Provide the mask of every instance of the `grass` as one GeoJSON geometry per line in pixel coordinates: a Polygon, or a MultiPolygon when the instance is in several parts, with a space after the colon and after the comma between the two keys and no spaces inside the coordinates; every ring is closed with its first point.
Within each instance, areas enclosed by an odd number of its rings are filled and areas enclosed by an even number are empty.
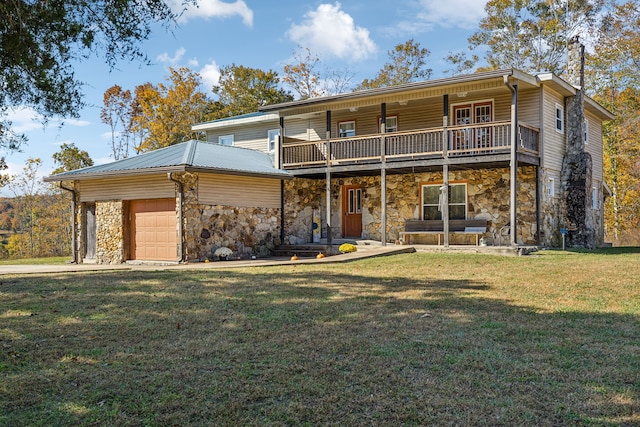
{"type": "Polygon", "coordinates": [[[640,425],[640,253],[591,253],[547,252],[528,257],[450,254],[408,254],[342,264],[302,265],[235,270],[197,270],[14,276],[0,276],[0,425],[22,426],[167,425],[590,425],[640,425]]]}
{"type": "Polygon", "coordinates": [[[71,258],[68,256],[64,256],[62,257],[55,257],[35,258],[13,259],[0,259],[0,265],[39,265],[64,264],[70,262],[71,258]]]}

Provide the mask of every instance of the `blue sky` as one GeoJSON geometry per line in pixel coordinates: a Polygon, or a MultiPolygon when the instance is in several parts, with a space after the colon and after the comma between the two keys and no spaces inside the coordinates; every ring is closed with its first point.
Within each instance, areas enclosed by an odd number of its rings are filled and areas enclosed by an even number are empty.
{"type": "MultiPolygon", "coordinates": [[[[87,106],[77,119],[54,120],[44,129],[31,110],[18,107],[10,114],[16,130],[27,134],[29,141],[21,153],[4,153],[11,173],[20,173],[28,157],[39,157],[43,162],[41,176],[49,175],[53,168],[52,154],[59,150],[62,143],[71,143],[88,152],[96,164],[110,162],[109,128],[99,120],[104,91],[115,84],[132,90],[139,84],[164,82],[171,66],[185,66],[201,73],[204,88],[209,93],[219,74],[219,68],[233,63],[266,70],[271,69],[281,74],[283,66],[289,62],[297,46],[304,46],[320,57],[323,65],[337,69],[347,67],[354,75],[353,84],[374,76],[388,58],[387,52],[396,45],[412,38],[431,51],[428,62],[435,78],[442,77],[447,66],[442,59],[451,51],[467,50],[467,37],[475,31],[480,20],[484,15],[484,0],[408,0],[396,2],[377,0],[344,0],[340,2],[293,0],[199,0],[200,7],[187,10],[171,33],[158,28],[142,46],[152,64],[119,62],[115,70],[110,71],[102,59],[94,56],[76,65],[76,77],[85,82],[84,93],[87,106]]],[[[12,196],[5,188],[0,194],[12,196]]]]}

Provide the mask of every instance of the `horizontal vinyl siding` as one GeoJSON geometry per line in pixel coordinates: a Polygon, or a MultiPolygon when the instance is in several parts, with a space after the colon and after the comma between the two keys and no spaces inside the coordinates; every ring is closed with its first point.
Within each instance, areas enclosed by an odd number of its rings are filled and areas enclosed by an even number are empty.
{"type": "Polygon", "coordinates": [[[522,91],[518,93],[518,121],[540,128],[540,110],[539,106],[540,102],[538,90],[522,91]]]}
{"type": "Polygon", "coordinates": [[[555,105],[558,104],[564,107],[565,105],[564,98],[558,93],[547,88],[544,88],[544,108],[543,110],[544,140],[540,142],[544,145],[543,150],[542,167],[559,171],[561,169],[565,148],[566,120],[566,107],[565,110],[565,128],[564,133],[557,132],[555,128],[555,105]]]}
{"type": "Polygon", "coordinates": [[[227,175],[205,174],[199,175],[198,190],[198,200],[200,204],[209,205],[248,207],[281,208],[280,197],[281,185],[280,180],[227,175]]]}
{"type": "Polygon", "coordinates": [[[287,118],[284,120],[285,134],[286,137],[304,141],[313,141],[324,140],[326,136],[326,115],[318,112],[318,115],[308,119],[287,118]]]}
{"type": "Polygon", "coordinates": [[[593,168],[592,177],[595,180],[602,182],[603,180],[603,149],[602,126],[602,122],[594,116],[587,113],[586,117],[588,124],[588,143],[586,146],[586,150],[592,155],[592,164],[593,168]]]}
{"type": "Polygon", "coordinates": [[[80,181],[80,200],[83,202],[90,202],[100,200],[131,200],[142,199],[173,198],[176,196],[175,183],[169,180],[166,175],[151,175],[147,176],[141,176],[80,181]]]}
{"type": "Polygon", "coordinates": [[[234,135],[234,146],[266,152],[268,152],[268,131],[272,129],[279,129],[279,122],[267,123],[251,124],[240,127],[232,127],[224,129],[207,130],[207,142],[218,143],[218,137],[225,135],[234,135]]]}

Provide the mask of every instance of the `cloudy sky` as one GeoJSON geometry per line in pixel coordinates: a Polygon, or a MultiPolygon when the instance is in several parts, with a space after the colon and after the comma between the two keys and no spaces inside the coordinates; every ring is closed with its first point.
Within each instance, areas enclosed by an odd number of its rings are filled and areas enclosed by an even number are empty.
{"type": "MultiPolygon", "coordinates": [[[[277,71],[281,74],[283,66],[291,61],[292,55],[298,46],[306,47],[321,58],[322,63],[335,69],[347,68],[355,74],[354,85],[366,78],[372,78],[388,58],[387,52],[396,45],[412,38],[431,51],[428,66],[434,70],[433,78],[442,77],[447,66],[442,59],[450,52],[466,50],[468,36],[475,31],[484,13],[484,0],[408,0],[393,2],[378,0],[344,0],[340,2],[293,0],[199,0],[199,7],[187,10],[170,34],[159,28],[142,47],[152,62],[150,66],[133,63],[119,63],[116,70],[110,71],[102,59],[93,57],[77,65],[76,76],[86,84],[84,90],[87,106],[78,120],[54,120],[44,129],[28,109],[17,107],[10,113],[16,131],[26,133],[30,140],[21,153],[4,153],[12,173],[19,173],[28,157],[40,157],[43,162],[42,175],[49,175],[53,167],[52,154],[59,150],[61,143],[72,143],[89,153],[96,164],[110,162],[109,128],[99,120],[104,91],[116,83],[129,90],[148,81],[154,84],[165,81],[170,66],[186,66],[201,73],[205,90],[209,91],[217,81],[220,67],[232,64],[277,71]]],[[[5,190],[2,195],[12,195],[5,190]]]]}

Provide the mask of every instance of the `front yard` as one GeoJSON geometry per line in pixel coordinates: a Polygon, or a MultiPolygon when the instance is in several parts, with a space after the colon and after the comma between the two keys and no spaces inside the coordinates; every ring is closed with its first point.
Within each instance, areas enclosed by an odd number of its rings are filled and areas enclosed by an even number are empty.
{"type": "Polygon", "coordinates": [[[630,250],[595,254],[548,252],[528,257],[450,254],[407,254],[343,264],[302,265],[248,269],[96,273],[0,277],[0,425],[14,426],[149,425],[510,425],[640,425],[640,254],[630,250]]]}

